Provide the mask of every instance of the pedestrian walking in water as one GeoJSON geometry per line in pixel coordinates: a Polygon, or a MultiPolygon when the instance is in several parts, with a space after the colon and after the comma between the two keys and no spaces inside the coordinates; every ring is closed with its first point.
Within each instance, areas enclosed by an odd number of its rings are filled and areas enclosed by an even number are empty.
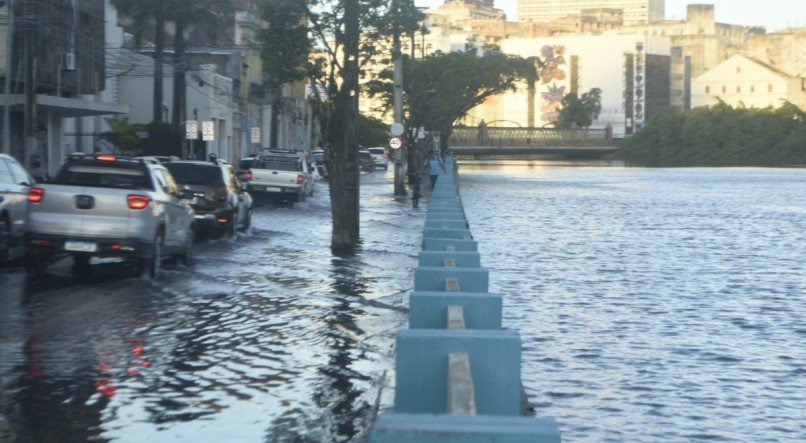
{"type": "Polygon", "coordinates": [[[418,174],[427,169],[429,171],[431,182],[431,190],[433,190],[436,182],[441,172],[445,171],[445,167],[444,163],[441,158],[436,155],[435,151],[431,150],[428,155],[424,162],[422,168],[418,172],[418,174]]]}

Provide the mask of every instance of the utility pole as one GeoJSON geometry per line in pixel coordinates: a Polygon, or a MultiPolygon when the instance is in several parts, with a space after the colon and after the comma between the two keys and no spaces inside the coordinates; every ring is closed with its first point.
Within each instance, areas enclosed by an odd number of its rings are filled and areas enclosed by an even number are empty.
{"type": "MultiPolygon", "coordinates": [[[[13,56],[12,54],[13,50],[14,16],[14,0],[9,0],[7,4],[7,15],[8,25],[7,29],[8,33],[7,40],[7,49],[6,65],[4,83],[4,87],[5,103],[4,101],[2,152],[7,154],[11,154],[10,139],[10,126],[11,76],[13,56]]],[[[27,165],[28,159],[23,159],[23,164],[27,165]]]]}
{"type": "MultiPolygon", "coordinates": [[[[31,157],[36,151],[36,83],[36,75],[35,71],[36,67],[36,63],[34,57],[34,47],[33,24],[29,22],[33,20],[34,15],[32,9],[32,4],[26,4],[24,44],[25,58],[25,96],[24,119],[24,148],[23,161],[27,164],[31,157]]],[[[59,161],[59,159],[48,159],[48,161],[59,161]]]]}
{"type": "MultiPolygon", "coordinates": [[[[394,119],[395,123],[403,124],[403,80],[399,15],[399,4],[398,0],[393,0],[393,11],[395,18],[393,40],[393,54],[394,67],[393,78],[394,86],[393,93],[394,119]]],[[[394,195],[401,196],[407,195],[404,182],[403,171],[404,150],[408,148],[404,145],[402,148],[395,151],[394,158],[394,195]]]]}

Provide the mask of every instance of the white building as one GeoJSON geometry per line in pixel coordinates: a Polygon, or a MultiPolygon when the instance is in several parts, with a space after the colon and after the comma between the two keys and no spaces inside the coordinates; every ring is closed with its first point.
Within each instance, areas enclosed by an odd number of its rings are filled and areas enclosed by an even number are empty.
{"type": "Polygon", "coordinates": [[[577,15],[586,9],[602,8],[621,9],[624,13],[623,18],[625,24],[631,24],[648,23],[663,20],[665,13],[665,5],[664,0],[518,0],[518,20],[523,21],[548,22],[569,15],[577,15]]]}
{"type": "Polygon", "coordinates": [[[715,105],[720,100],[733,107],[749,107],[764,108],[769,106],[779,107],[787,100],[797,105],[802,109],[806,109],[806,79],[802,75],[792,76],[772,66],[743,55],[735,55],[694,79],[692,83],[692,107],[715,105]]]}
{"type": "MultiPolygon", "coordinates": [[[[634,123],[640,125],[652,110],[668,106],[670,79],[669,75],[670,47],[669,39],[665,37],[612,35],[552,37],[504,40],[502,47],[503,52],[524,57],[539,56],[551,69],[540,72],[541,79],[538,83],[532,117],[535,127],[550,125],[564,95],[570,92],[576,92],[580,95],[594,88],[602,89],[602,112],[592,128],[603,128],[608,124],[612,125],[614,137],[621,138],[631,129],[634,123]]],[[[499,126],[511,126],[515,124],[525,127],[529,126],[529,96],[526,84],[520,84],[516,92],[509,92],[491,99],[471,112],[465,124],[476,125],[482,118],[489,124],[499,126]],[[494,123],[504,120],[503,125],[494,123]]]]}

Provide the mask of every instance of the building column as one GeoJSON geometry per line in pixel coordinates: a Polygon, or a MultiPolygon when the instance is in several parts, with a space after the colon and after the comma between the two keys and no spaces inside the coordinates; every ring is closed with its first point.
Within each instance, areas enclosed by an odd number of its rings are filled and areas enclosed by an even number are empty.
{"type": "Polygon", "coordinates": [[[64,159],[65,155],[63,147],[63,118],[59,115],[55,113],[49,112],[47,116],[47,151],[48,159],[47,168],[49,175],[54,176],[64,159]]]}

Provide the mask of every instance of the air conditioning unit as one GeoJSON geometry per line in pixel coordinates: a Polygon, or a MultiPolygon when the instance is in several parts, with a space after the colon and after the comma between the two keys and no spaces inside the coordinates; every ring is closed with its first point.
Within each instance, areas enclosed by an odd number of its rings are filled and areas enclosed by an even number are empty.
{"type": "Polygon", "coordinates": [[[62,53],[61,64],[61,68],[64,70],[76,70],[75,61],[75,54],[72,52],[66,52],[62,53]]]}

